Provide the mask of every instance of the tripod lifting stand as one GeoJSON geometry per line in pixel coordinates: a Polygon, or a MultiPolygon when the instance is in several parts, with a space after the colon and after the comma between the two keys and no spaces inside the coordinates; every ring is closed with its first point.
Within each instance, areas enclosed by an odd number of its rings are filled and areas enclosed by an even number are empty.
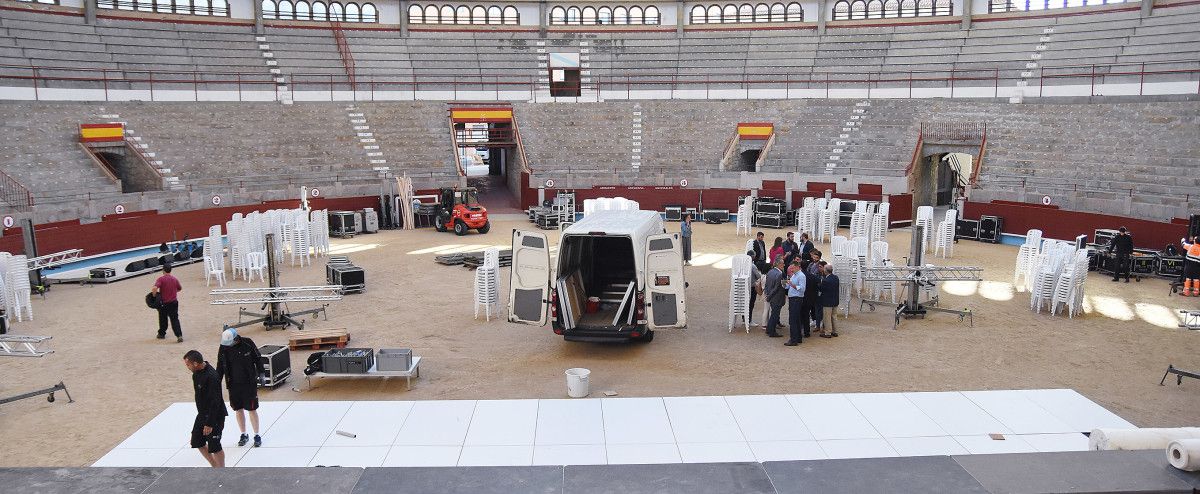
{"type": "Polygon", "coordinates": [[[338,301],[343,298],[343,286],[335,285],[280,287],[275,252],[275,234],[267,234],[265,238],[269,288],[218,289],[209,292],[214,298],[211,305],[239,305],[239,320],[237,324],[225,325],[225,329],[242,327],[261,322],[267,330],[294,325],[302,331],[304,323],[296,318],[305,315],[312,314],[314,319],[318,313],[326,316],[327,302],[317,308],[294,312],[286,311],[287,302],[323,302],[338,301]],[[247,311],[245,305],[261,303],[260,312],[247,311]],[[249,316],[254,318],[243,322],[242,316],[249,316]]]}
{"type": "Polygon", "coordinates": [[[862,299],[860,303],[860,312],[863,305],[868,305],[873,312],[878,305],[895,306],[895,315],[893,329],[897,329],[901,318],[923,318],[929,312],[939,312],[957,315],[960,322],[968,318],[973,328],[973,312],[966,309],[960,310],[937,307],[938,301],[936,297],[927,302],[921,302],[920,297],[921,288],[934,286],[941,281],[981,281],[982,268],[970,267],[925,266],[923,262],[924,250],[921,242],[924,227],[914,225],[908,265],[904,266],[884,266],[863,268],[863,282],[894,282],[903,283],[906,288],[906,299],[898,304],[880,300],[862,299]]]}

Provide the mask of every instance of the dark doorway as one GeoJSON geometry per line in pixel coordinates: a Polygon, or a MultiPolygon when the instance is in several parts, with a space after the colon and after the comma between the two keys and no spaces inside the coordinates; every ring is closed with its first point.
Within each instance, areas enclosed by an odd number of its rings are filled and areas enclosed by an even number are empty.
{"type": "Polygon", "coordinates": [[[751,149],[740,152],[740,159],[739,168],[735,171],[742,171],[757,172],[757,162],[761,154],[762,149],[751,149]]]}
{"type": "Polygon", "coordinates": [[[129,193],[162,190],[162,180],[147,164],[141,162],[139,158],[131,156],[127,151],[121,149],[117,151],[98,151],[93,154],[117,179],[121,181],[122,193],[129,193]]]}
{"type": "Polygon", "coordinates": [[[579,68],[552,68],[550,71],[550,93],[552,97],[579,97],[581,94],[581,74],[579,68]]]}
{"type": "Polygon", "coordinates": [[[954,202],[955,190],[957,184],[958,174],[951,167],[948,161],[941,158],[945,155],[939,155],[937,159],[936,168],[936,189],[935,206],[941,206],[950,205],[954,202]]]}
{"type": "Polygon", "coordinates": [[[913,208],[920,206],[934,206],[938,204],[939,182],[939,168],[944,152],[923,157],[914,169],[912,174],[913,192],[913,208]]]}

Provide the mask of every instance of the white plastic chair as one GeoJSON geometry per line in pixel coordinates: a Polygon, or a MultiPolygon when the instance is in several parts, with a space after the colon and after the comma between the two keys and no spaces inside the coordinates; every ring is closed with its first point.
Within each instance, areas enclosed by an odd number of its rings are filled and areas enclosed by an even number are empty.
{"type": "Polygon", "coordinates": [[[732,333],[736,321],[741,317],[747,333],[750,333],[750,318],[749,305],[750,291],[752,291],[750,270],[752,266],[752,262],[749,256],[742,254],[732,256],[731,283],[729,297],[728,333],[732,333]]]}
{"type": "Polygon", "coordinates": [[[220,286],[224,287],[225,279],[225,272],[223,264],[224,263],[218,264],[220,262],[209,256],[204,256],[205,268],[206,286],[210,286],[212,279],[216,278],[220,286]]]}
{"type": "Polygon", "coordinates": [[[246,278],[248,282],[252,282],[253,275],[257,273],[261,281],[265,281],[265,271],[267,267],[267,257],[265,252],[251,252],[246,255],[246,278]]]}

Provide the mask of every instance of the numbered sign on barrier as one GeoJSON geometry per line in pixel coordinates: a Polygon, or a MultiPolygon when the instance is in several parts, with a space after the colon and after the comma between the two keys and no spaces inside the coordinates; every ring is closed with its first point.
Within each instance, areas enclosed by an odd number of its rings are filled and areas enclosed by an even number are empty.
{"type": "Polygon", "coordinates": [[[11,216],[5,216],[3,219],[3,226],[6,228],[11,228],[15,225],[15,221],[13,217],[11,216]]]}
{"type": "Polygon", "coordinates": [[[310,195],[315,198],[320,196],[320,191],[319,189],[314,187],[310,189],[310,195]]]}
{"type": "Polygon", "coordinates": [[[553,188],[555,184],[554,180],[552,179],[547,179],[544,183],[544,187],[547,188],[553,188]]]}
{"type": "Polygon", "coordinates": [[[688,180],[686,179],[681,179],[679,182],[680,187],[687,187],[688,185],[688,180]]]}
{"type": "Polygon", "coordinates": [[[1048,206],[1052,204],[1052,200],[1050,196],[1046,195],[1041,198],[1041,203],[1044,205],[1048,206]]]}
{"type": "Polygon", "coordinates": [[[125,207],[122,205],[116,205],[114,209],[115,213],[118,214],[123,214],[125,211],[125,207]]]}
{"type": "Polygon", "coordinates": [[[222,201],[221,197],[218,195],[214,195],[211,200],[212,204],[215,205],[220,205],[222,201]]]}

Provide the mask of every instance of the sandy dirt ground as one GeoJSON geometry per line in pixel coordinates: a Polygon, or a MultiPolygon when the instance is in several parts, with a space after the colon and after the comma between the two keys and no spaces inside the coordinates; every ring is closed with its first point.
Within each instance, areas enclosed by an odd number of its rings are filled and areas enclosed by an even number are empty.
{"type": "MultiPolygon", "coordinates": [[[[333,242],[335,253],[346,254],[367,271],[368,289],[329,306],[328,320],[310,321],[309,328],[347,327],[354,347],[411,347],[423,360],[421,377],[408,392],[403,379],[324,380],[310,391],[303,384],[299,367],[289,384],[261,393],[262,400],[392,400],[554,398],[565,397],[565,368],[589,367],[593,392],[611,390],[623,397],[841,392],[880,392],[1046,388],[1073,388],[1139,426],[1192,426],[1200,424],[1200,381],[1157,386],[1167,364],[1200,370],[1200,333],[1177,329],[1176,309],[1200,307],[1199,300],[1167,296],[1167,283],[1157,278],[1125,285],[1092,272],[1087,284],[1089,314],[1074,319],[1030,312],[1028,294],[1011,290],[1015,247],[963,241],[948,264],[981,265],[986,282],[943,287],[943,306],[974,309],[974,328],[942,313],[921,321],[905,321],[893,332],[890,311],[852,313],[848,320],[839,320],[840,339],[814,338],[793,349],[757,330],[727,332],[728,255],[741,252],[747,239],[734,235],[734,225],[695,225],[696,265],[688,268],[688,330],[659,332],[651,344],[606,345],[565,342],[548,328],[472,319],[472,271],[433,263],[435,253],[470,246],[509,244],[512,228],[531,229],[529,222],[497,221],[489,235],[391,231],[333,242]]],[[[57,285],[44,299],[34,298],[35,321],[14,324],[15,334],[51,335],[54,354],[38,359],[0,358],[0,397],[66,382],[76,403],[35,398],[0,406],[0,466],[86,466],[92,463],[173,402],[192,401],[190,378],[180,359],[187,349],[198,349],[214,361],[222,324],[236,321],[236,306],[211,306],[200,264],[176,269],[183,286],[181,311],[186,342],[155,340],[156,316],[141,300],[154,279],[144,276],[104,286],[57,285]]],[[[324,284],[323,259],[309,267],[281,267],[283,285],[324,284]]],[[[260,325],[242,330],[258,344],[283,344],[296,329],[266,332],[260,325]]],[[[901,229],[889,235],[894,259],[907,251],[909,234],[901,229]]],[[[310,352],[299,351],[291,358],[301,364],[310,352]]],[[[239,279],[229,286],[264,286],[239,279]]],[[[508,268],[500,276],[507,294],[508,268]]],[[[767,229],[769,240],[783,231],[767,229]]]]}

